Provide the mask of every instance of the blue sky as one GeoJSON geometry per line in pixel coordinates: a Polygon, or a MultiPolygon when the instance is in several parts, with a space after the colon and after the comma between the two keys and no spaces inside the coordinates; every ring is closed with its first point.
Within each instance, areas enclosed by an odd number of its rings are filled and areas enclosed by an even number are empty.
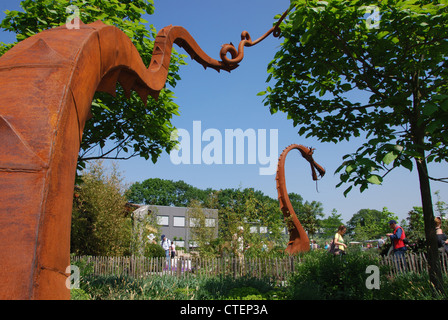
{"type": "MultiPolygon", "coordinates": [[[[286,178],[288,191],[300,194],[305,200],[322,202],[326,216],[335,208],[345,222],[359,210],[365,208],[381,210],[385,206],[402,220],[413,207],[421,205],[417,172],[399,168],[389,174],[381,186],[372,186],[362,193],[354,189],[344,198],[343,193],[346,187],[336,188],[339,178],[334,172],[341,163],[343,155],[356,151],[364,140],[358,139],[336,144],[319,142],[312,138],[300,137],[290,120],[283,114],[271,115],[258,93],[266,89],[267,66],[280,46],[282,40],[271,36],[255,47],[245,48],[245,57],[238,68],[230,73],[224,72],[219,73],[211,69],[206,70],[188,57],[188,65],[182,68],[180,74],[182,79],[174,90],[181,114],[172,121],[175,126],[193,133],[193,121],[201,121],[202,133],[208,129],[216,129],[224,137],[225,129],[265,129],[269,134],[270,129],[278,130],[278,155],[289,145],[295,143],[316,148],[314,159],[328,171],[324,178],[317,183],[312,181],[308,163],[296,152],[290,152],[286,161],[286,178]]],[[[207,54],[219,61],[219,50],[224,43],[239,43],[241,31],[248,30],[253,40],[265,33],[272,25],[275,15],[282,13],[288,8],[289,0],[239,0],[218,1],[212,0],[155,0],[155,14],[145,18],[158,30],[170,24],[184,26],[207,54]]],[[[127,184],[151,178],[182,180],[199,188],[242,188],[251,187],[277,199],[275,175],[259,175],[260,162],[249,164],[246,156],[244,164],[173,164],[168,154],[164,153],[156,164],[139,158],[117,162],[127,184]]],[[[431,187],[433,192],[439,190],[442,200],[448,203],[448,184],[432,182],[431,187]]],[[[437,177],[447,177],[448,165],[430,165],[430,175],[437,177]]],[[[0,6],[0,20],[4,17],[3,10],[18,10],[20,1],[1,1],[0,6]]],[[[8,43],[15,40],[14,34],[0,32],[0,41],[8,43]]],[[[203,149],[209,142],[202,142],[203,149]]],[[[182,53],[186,52],[177,48],[182,53]]]]}

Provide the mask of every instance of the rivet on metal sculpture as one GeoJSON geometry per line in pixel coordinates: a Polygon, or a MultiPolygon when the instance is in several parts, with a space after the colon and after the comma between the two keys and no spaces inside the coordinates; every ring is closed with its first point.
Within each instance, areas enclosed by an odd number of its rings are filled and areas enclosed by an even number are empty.
{"type": "Polygon", "coordinates": [[[0,299],[70,299],[70,292],[65,283],[69,276],[66,271],[70,263],[70,233],[72,202],[77,159],[85,123],[91,117],[90,108],[95,91],[104,91],[114,95],[118,81],[128,95],[132,90],[136,91],[145,102],[149,95],[156,99],[166,82],[173,43],[185,49],[193,59],[207,68],[230,71],[236,68],[244,55],[243,48],[256,44],[272,33],[278,37],[280,22],[286,16],[286,12],[279,22],[258,40],[252,41],[247,32],[243,32],[238,50],[232,45],[224,45],[221,51],[222,61],[218,61],[205,54],[187,31],[180,26],[169,26],[162,29],[156,37],[152,59],[149,68],[145,67],[137,50],[127,36],[117,28],[98,21],[87,25],[80,22],[80,27],[67,29],[66,25],[44,31],[19,43],[0,58],[0,253],[0,299]]]}
{"type": "Polygon", "coordinates": [[[290,238],[285,251],[291,255],[301,252],[306,252],[310,250],[309,239],[298,218],[291,204],[286,187],[285,176],[285,162],[286,156],[291,150],[295,149],[299,150],[302,156],[309,162],[311,167],[313,180],[318,180],[316,170],[319,172],[320,176],[324,176],[325,170],[315,162],[312,156],[315,149],[305,147],[301,145],[293,144],[285,148],[279,158],[276,178],[276,182],[280,207],[287,225],[290,236],[290,238]]]}

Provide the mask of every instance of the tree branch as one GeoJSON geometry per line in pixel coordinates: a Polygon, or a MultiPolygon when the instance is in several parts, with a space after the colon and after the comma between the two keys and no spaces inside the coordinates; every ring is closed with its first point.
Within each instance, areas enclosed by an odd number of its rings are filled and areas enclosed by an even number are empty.
{"type": "Polygon", "coordinates": [[[428,177],[429,179],[435,181],[439,182],[448,183],[448,177],[444,178],[438,178],[428,177]]]}

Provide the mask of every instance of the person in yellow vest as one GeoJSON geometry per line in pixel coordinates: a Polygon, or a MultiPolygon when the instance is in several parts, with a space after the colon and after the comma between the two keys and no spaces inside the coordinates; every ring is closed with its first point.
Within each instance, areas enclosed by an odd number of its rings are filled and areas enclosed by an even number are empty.
{"type": "Polygon", "coordinates": [[[344,225],[340,225],[342,226],[339,226],[338,230],[334,237],[335,249],[335,254],[338,255],[342,254],[346,254],[346,250],[347,246],[344,242],[343,236],[346,232],[347,229],[346,228],[344,225]]]}

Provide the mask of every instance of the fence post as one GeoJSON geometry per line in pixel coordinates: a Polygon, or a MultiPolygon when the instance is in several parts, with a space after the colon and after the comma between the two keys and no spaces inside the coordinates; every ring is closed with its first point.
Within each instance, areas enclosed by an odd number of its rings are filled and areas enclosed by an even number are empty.
{"type": "Polygon", "coordinates": [[[290,269],[291,273],[294,273],[294,258],[292,255],[290,258],[290,269]]]}
{"type": "Polygon", "coordinates": [[[235,257],[234,256],[232,260],[233,274],[233,278],[236,279],[236,274],[237,270],[236,272],[237,266],[236,261],[237,261],[235,257]]]}

